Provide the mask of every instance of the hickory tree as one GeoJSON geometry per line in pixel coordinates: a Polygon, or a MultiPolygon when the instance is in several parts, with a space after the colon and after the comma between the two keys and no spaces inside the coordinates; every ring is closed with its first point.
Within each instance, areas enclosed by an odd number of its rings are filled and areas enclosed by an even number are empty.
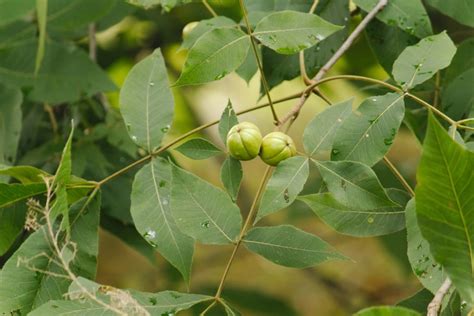
{"type": "MultiPolygon", "coordinates": [[[[247,311],[253,307],[233,301],[226,289],[226,280],[243,250],[281,266],[300,269],[312,267],[327,261],[351,261],[350,257],[321,237],[283,222],[269,226],[266,217],[294,204],[306,205],[323,223],[341,234],[363,238],[405,232],[397,242],[407,247],[408,260],[423,289],[413,297],[392,306],[375,306],[357,311],[357,315],[474,315],[474,180],[473,125],[474,37],[474,5],[464,0],[309,0],[291,1],[255,0],[202,1],[180,0],[75,0],[2,0],[0,10],[0,315],[173,315],[183,310],[202,315],[238,315],[240,307],[247,311]],[[112,96],[103,94],[117,88],[103,70],[119,53],[98,53],[96,33],[110,29],[127,16],[156,22],[171,34],[176,27],[167,13],[188,8],[202,11],[202,18],[184,27],[181,49],[186,51],[186,59],[177,79],[168,80],[174,66],[165,61],[162,44],[168,34],[161,34],[129,71],[119,92],[118,109],[110,105],[112,96]],[[96,282],[99,227],[111,232],[145,256],[168,262],[188,291],[171,287],[155,293],[113,287],[96,282]],[[176,120],[173,89],[217,81],[234,72],[247,81],[258,75],[262,101],[237,112],[229,101],[219,120],[208,122],[191,130],[183,130],[176,120]],[[364,35],[379,63],[388,75],[386,81],[351,74],[327,75],[339,59],[364,35]],[[402,125],[422,144],[422,155],[416,173],[416,185],[412,185],[386,156],[402,125]],[[196,243],[222,249],[229,258],[222,264],[213,262],[221,272],[209,291],[194,291],[191,270],[196,243]],[[246,161],[261,158],[265,170],[248,209],[237,203],[246,161]],[[176,154],[196,161],[220,155],[220,186],[209,183],[181,165],[176,154]],[[320,87],[335,81],[352,83],[371,94],[358,105],[348,96],[333,103],[320,87]],[[300,140],[288,136],[309,98],[318,98],[328,103],[326,108],[309,121],[300,140]],[[239,120],[240,114],[266,110],[266,120],[274,125],[272,132],[262,136],[260,125],[239,120]],[[297,78],[305,83],[305,88],[278,99],[271,90],[283,81],[297,78]],[[398,181],[395,187],[385,187],[374,170],[375,165],[385,165],[398,181]],[[218,125],[219,143],[199,132],[218,125]],[[322,180],[320,184],[307,184],[311,168],[322,180]],[[292,99],[293,105],[286,113],[277,109],[279,103],[292,99]],[[171,124],[182,133],[170,135],[171,124]]],[[[260,312],[290,315],[267,304],[260,312]]],[[[130,39],[117,37],[113,39],[129,46],[130,39]]]]}

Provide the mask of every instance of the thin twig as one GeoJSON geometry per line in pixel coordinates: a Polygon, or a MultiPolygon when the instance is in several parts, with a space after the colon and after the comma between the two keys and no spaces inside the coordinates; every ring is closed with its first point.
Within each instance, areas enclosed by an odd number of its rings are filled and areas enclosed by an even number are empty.
{"type": "Polygon", "coordinates": [[[273,167],[269,166],[266,169],[259,186],[251,207],[244,224],[242,228],[237,241],[232,252],[220,281],[218,288],[215,295],[215,299],[219,299],[221,295],[227,275],[228,275],[229,271],[239,247],[248,229],[252,226],[253,220],[256,214],[257,210],[257,206],[262,195],[267,181],[270,175],[273,167]]]}
{"type": "Polygon", "coordinates": [[[345,52],[347,51],[373,18],[388,4],[388,0],[379,0],[376,6],[369,12],[348,37],[341,46],[322,68],[318,72],[313,78],[313,81],[317,81],[321,79],[345,52]]]}
{"type": "Polygon", "coordinates": [[[439,101],[440,85],[440,73],[439,70],[436,74],[435,81],[435,85],[433,101],[433,105],[436,109],[438,106],[439,101]]]}
{"type": "MultiPolygon", "coordinates": [[[[190,136],[212,126],[218,124],[221,120],[216,120],[209,123],[200,126],[180,136],[161,147],[152,153],[130,164],[101,180],[96,184],[100,187],[105,183],[139,165],[149,160],[154,156],[158,155],[166,150],[190,136]]],[[[261,105],[254,106],[236,113],[237,116],[260,109],[269,106],[269,102],[261,105]]],[[[294,99],[299,97],[300,93],[294,94],[274,101],[274,104],[282,103],[283,102],[294,99]]]]}
{"type": "Polygon", "coordinates": [[[436,293],[434,297],[430,303],[429,304],[427,310],[427,316],[437,316],[441,307],[441,306],[443,299],[448,292],[452,284],[451,280],[447,277],[446,279],[436,293]]]}
{"type": "Polygon", "coordinates": [[[385,155],[383,158],[383,160],[384,162],[390,170],[396,177],[399,181],[404,187],[412,197],[415,196],[415,192],[414,191],[399,171],[393,164],[385,155]]]}
{"type": "Polygon", "coordinates": [[[208,0],[204,0],[202,1],[207,10],[210,12],[213,17],[217,17],[218,16],[217,14],[207,1],[208,0]]]}
{"type": "Polygon", "coordinates": [[[49,104],[45,103],[44,104],[44,109],[48,114],[51,125],[54,135],[58,135],[58,125],[54,112],[52,108],[49,104]]]}
{"type": "Polygon", "coordinates": [[[268,85],[263,69],[262,63],[258,55],[258,52],[254,37],[252,35],[252,30],[248,18],[245,6],[242,0],[240,0],[240,4],[242,11],[243,16],[251,43],[255,58],[256,58],[257,65],[259,69],[262,85],[265,91],[270,107],[275,125],[280,125],[280,123],[271,98],[269,89],[268,85]]]}
{"type": "MultiPolygon", "coordinates": [[[[377,4],[367,15],[360,23],[323,67],[319,70],[317,74],[313,77],[312,81],[316,83],[316,82],[320,81],[329,70],[337,61],[350,47],[362,32],[368,24],[375,16],[378,12],[384,8],[388,1],[389,0],[380,0],[377,4]]],[[[284,124],[292,118],[296,116],[304,105],[308,95],[307,93],[304,93],[301,100],[287,113],[287,115],[280,120],[280,125],[284,124]]]]}
{"type": "Polygon", "coordinates": [[[313,14],[314,13],[316,8],[319,1],[320,0],[314,0],[312,5],[309,11],[309,14],[313,14]]]}
{"type": "Polygon", "coordinates": [[[96,24],[94,23],[90,23],[88,28],[89,48],[89,56],[92,61],[96,62],[97,60],[97,50],[96,31],[96,24]]]}
{"type": "Polygon", "coordinates": [[[217,302],[215,299],[204,311],[199,314],[201,316],[202,316],[206,315],[208,311],[209,311],[214,307],[217,302]]]}

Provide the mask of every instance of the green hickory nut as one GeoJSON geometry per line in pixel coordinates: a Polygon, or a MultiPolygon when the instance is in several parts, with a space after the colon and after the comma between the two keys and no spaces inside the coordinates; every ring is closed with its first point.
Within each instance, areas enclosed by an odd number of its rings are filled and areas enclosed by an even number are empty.
{"type": "Polygon", "coordinates": [[[182,33],[182,37],[185,38],[190,35],[190,34],[193,30],[198,24],[198,23],[199,22],[196,21],[185,24],[187,25],[183,28],[182,33]]]}
{"type": "Polygon", "coordinates": [[[280,162],[295,155],[296,155],[296,148],[292,138],[284,133],[280,132],[273,132],[266,135],[263,139],[260,154],[261,159],[267,164],[272,166],[276,166],[280,162]]]}
{"type": "Polygon", "coordinates": [[[233,126],[228,133],[227,138],[226,144],[228,149],[231,156],[239,160],[250,160],[254,158],[259,154],[260,148],[262,141],[262,137],[259,128],[255,125],[249,122],[243,122],[233,126]]]}

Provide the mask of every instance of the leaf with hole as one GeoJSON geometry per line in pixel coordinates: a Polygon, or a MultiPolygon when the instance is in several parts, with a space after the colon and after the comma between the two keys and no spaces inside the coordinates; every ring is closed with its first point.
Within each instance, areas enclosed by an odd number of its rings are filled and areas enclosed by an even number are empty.
{"type": "Polygon", "coordinates": [[[308,155],[313,157],[321,154],[325,152],[330,151],[333,145],[334,138],[343,123],[352,112],[352,99],[330,106],[321,113],[317,115],[309,122],[304,131],[303,140],[305,151],[308,155]]]}
{"type": "Polygon", "coordinates": [[[358,162],[348,161],[333,162],[329,161],[322,162],[313,160],[317,165],[323,179],[336,201],[346,206],[353,207],[359,209],[374,209],[386,207],[395,207],[400,205],[390,199],[378,179],[374,171],[368,166],[358,162]]]}
{"type": "Polygon", "coordinates": [[[309,165],[307,157],[296,156],[285,160],[279,163],[275,169],[265,188],[259,207],[255,222],[266,216],[291,205],[303,188],[309,175],[309,165]]]}
{"type": "MultiPolygon", "coordinates": [[[[376,16],[378,19],[391,26],[396,26],[409,34],[416,36],[419,38],[423,38],[432,34],[432,29],[430,20],[421,0],[389,0],[384,8],[376,16]]],[[[369,11],[377,5],[378,1],[376,0],[354,0],[354,3],[365,11],[369,11]]]]}
{"type": "Polygon", "coordinates": [[[395,61],[393,65],[392,73],[395,80],[405,89],[410,89],[424,82],[434,76],[436,72],[447,67],[450,63],[456,51],[456,47],[445,31],[438,34],[424,38],[416,44],[405,48],[395,61]]]}
{"type": "Polygon", "coordinates": [[[472,192],[474,187],[474,153],[465,149],[451,138],[432,114],[429,117],[429,124],[423,147],[423,151],[420,164],[417,173],[418,184],[416,188],[416,210],[419,227],[423,236],[429,244],[431,252],[435,260],[443,266],[462,298],[468,302],[474,302],[474,201],[472,192]]]}

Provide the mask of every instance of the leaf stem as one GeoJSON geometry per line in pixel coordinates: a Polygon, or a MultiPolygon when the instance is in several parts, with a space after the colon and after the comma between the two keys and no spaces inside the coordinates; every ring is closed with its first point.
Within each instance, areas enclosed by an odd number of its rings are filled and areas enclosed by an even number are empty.
{"type": "Polygon", "coordinates": [[[203,4],[206,8],[211,14],[213,17],[217,17],[218,16],[217,14],[207,1],[208,0],[202,0],[203,4]]]}
{"type": "Polygon", "coordinates": [[[58,125],[54,112],[52,108],[49,104],[45,103],[44,104],[44,109],[48,114],[52,129],[55,136],[59,135],[58,134],[58,125]]]}
{"type": "Polygon", "coordinates": [[[385,155],[383,158],[383,160],[386,165],[390,170],[396,177],[399,181],[405,188],[412,197],[416,196],[414,191],[399,171],[393,164],[385,155]]]}
{"type": "Polygon", "coordinates": [[[253,218],[255,217],[257,210],[257,206],[261,196],[264,190],[265,185],[272,171],[272,167],[268,166],[265,171],[252,204],[249,212],[247,216],[231,255],[229,259],[223,274],[220,281],[218,288],[215,295],[216,301],[220,298],[224,285],[227,276],[230,270],[230,268],[234,260],[239,247],[246,232],[252,226],[253,218]]]}
{"type": "Polygon", "coordinates": [[[271,98],[269,89],[267,81],[264,74],[262,63],[258,55],[257,47],[255,41],[254,37],[252,35],[252,30],[248,18],[245,6],[243,0],[239,0],[242,11],[243,16],[251,43],[254,55],[256,59],[257,65],[259,69],[262,84],[266,94],[270,107],[275,125],[280,125],[280,123],[271,98]]]}

